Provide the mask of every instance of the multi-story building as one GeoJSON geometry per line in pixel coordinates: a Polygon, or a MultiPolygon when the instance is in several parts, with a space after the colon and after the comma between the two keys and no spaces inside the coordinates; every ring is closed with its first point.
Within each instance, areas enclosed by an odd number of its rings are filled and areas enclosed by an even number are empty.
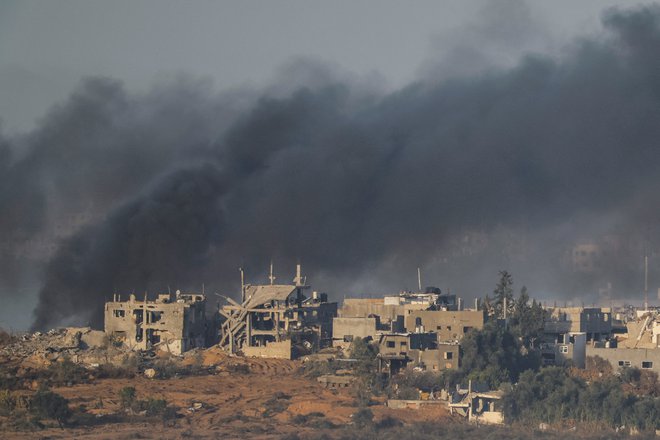
{"type": "Polygon", "coordinates": [[[151,301],[146,297],[140,302],[132,293],[127,301],[122,302],[120,297],[116,294],[112,302],[105,303],[104,316],[105,333],[130,348],[136,350],[143,350],[155,348],[167,351],[175,354],[179,354],[196,347],[202,347],[206,346],[207,324],[205,313],[206,299],[204,295],[191,293],[186,295],[177,290],[176,294],[160,294],[155,300],[151,301]]]}

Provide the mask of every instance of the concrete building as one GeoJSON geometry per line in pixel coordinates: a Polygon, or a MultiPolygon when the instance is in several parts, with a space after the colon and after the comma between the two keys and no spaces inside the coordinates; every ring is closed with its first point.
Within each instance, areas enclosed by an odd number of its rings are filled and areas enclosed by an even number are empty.
{"type": "Polygon", "coordinates": [[[591,346],[587,346],[586,353],[587,356],[598,356],[609,362],[615,371],[620,368],[633,367],[639,368],[643,370],[649,370],[660,374],[660,349],[630,348],[604,348],[591,346]]]}
{"type": "Polygon", "coordinates": [[[148,300],[147,295],[142,301],[138,301],[134,295],[130,295],[128,301],[121,302],[119,296],[115,296],[112,302],[105,303],[104,314],[105,334],[121,342],[128,347],[135,350],[142,350],[157,348],[177,355],[196,347],[202,347],[206,346],[207,324],[205,313],[206,298],[202,294],[184,294],[177,290],[176,294],[161,294],[153,301],[148,300]]]}
{"type": "Polygon", "coordinates": [[[480,392],[470,391],[466,394],[454,394],[448,405],[451,414],[458,414],[466,418],[470,422],[480,424],[493,424],[500,425],[504,423],[504,419],[501,404],[501,400],[504,393],[501,391],[494,391],[480,392]]]}
{"type": "Polygon", "coordinates": [[[555,307],[551,308],[547,308],[549,315],[544,324],[544,332],[548,335],[554,335],[557,339],[568,333],[585,333],[588,342],[593,341],[602,341],[610,338],[612,333],[612,314],[610,309],[596,308],[572,307],[555,307]]]}
{"type": "Polygon", "coordinates": [[[365,317],[378,316],[382,325],[389,325],[413,311],[424,310],[457,310],[459,301],[457,300],[456,295],[440,293],[440,289],[433,287],[427,287],[425,292],[402,292],[397,295],[388,295],[381,298],[346,298],[338,312],[339,317],[365,317]]]}
{"type": "Polygon", "coordinates": [[[427,310],[423,311],[409,311],[405,318],[405,327],[408,332],[435,332],[438,336],[438,341],[460,341],[467,332],[472,329],[482,329],[486,319],[484,312],[476,310],[446,311],[440,310],[427,310]]]}
{"type": "Polygon", "coordinates": [[[379,346],[379,359],[383,368],[387,368],[390,373],[394,373],[407,366],[413,366],[424,370],[435,371],[447,369],[457,369],[460,364],[460,348],[458,344],[444,343],[438,343],[436,333],[430,332],[428,333],[380,333],[376,341],[379,346]]]}
{"type": "Polygon", "coordinates": [[[557,340],[549,342],[542,342],[540,345],[541,356],[543,365],[572,365],[578,368],[585,369],[586,359],[586,333],[566,333],[557,340]]]}
{"type": "MultiPolygon", "coordinates": [[[[226,298],[229,303],[218,310],[225,319],[220,328],[220,346],[232,353],[240,351],[247,356],[284,358],[291,359],[303,354],[331,345],[333,333],[333,319],[337,313],[337,303],[327,301],[327,294],[314,292],[308,298],[304,293],[311,288],[304,284],[298,264],[294,284],[244,285],[242,289],[242,303],[226,298]]],[[[275,279],[271,274],[271,282],[275,279]]]]}

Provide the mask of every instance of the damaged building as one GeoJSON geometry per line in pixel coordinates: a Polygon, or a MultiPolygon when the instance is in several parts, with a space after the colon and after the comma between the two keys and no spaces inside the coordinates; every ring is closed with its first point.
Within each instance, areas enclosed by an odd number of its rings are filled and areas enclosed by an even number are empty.
{"type": "Polygon", "coordinates": [[[337,302],[329,302],[325,293],[312,292],[308,297],[305,292],[312,290],[305,282],[298,264],[294,284],[275,284],[271,268],[270,285],[257,285],[243,284],[240,303],[226,296],[227,303],[219,311],[224,320],[220,328],[220,346],[231,353],[241,352],[247,356],[283,358],[292,359],[302,354],[306,354],[331,345],[333,330],[333,319],[337,313],[337,302]]]}
{"type": "Polygon", "coordinates": [[[473,329],[482,329],[486,319],[484,312],[476,310],[462,310],[462,301],[454,295],[442,294],[438,288],[430,287],[423,292],[402,292],[398,295],[364,299],[346,299],[333,324],[333,346],[347,350],[355,338],[362,338],[379,345],[379,360],[382,370],[394,373],[407,366],[412,366],[426,370],[458,369],[460,362],[459,342],[467,332],[473,329]]]}
{"type": "Polygon", "coordinates": [[[407,366],[411,366],[428,371],[437,371],[447,369],[457,369],[459,365],[460,346],[456,343],[438,342],[437,334],[433,332],[426,333],[380,333],[376,341],[379,347],[378,359],[379,363],[379,369],[393,375],[407,366]]]}
{"type": "Polygon", "coordinates": [[[178,355],[193,348],[206,346],[207,324],[205,313],[206,299],[204,295],[192,293],[186,295],[177,290],[175,294],[159,294],[155,300],[149,300],[146,294],[143,300],[138,300],[134,294],[130,295],[128,301],[121,301],[120,296],[115,295],[112,301],[105,304],[104,314],[105,334],[133,350],[160,349],[178,355]]]}

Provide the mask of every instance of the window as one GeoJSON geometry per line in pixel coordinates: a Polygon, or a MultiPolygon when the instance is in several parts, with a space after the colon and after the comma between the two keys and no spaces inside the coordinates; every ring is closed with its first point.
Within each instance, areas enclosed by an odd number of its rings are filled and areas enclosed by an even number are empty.
{"type": "Polygon", "coordinates": [[[441,330],[442,328],[439,324],[436,328],[437,330],[441,330]]]}
{"type": "Polygon", "coordinates": [[[451,326],[447,326],[447,331],[451,331],[452,329],[452,327],[451,326]]]}
{"type": "Polygon", "coordinates": [[[400,344],[400,346],[407,346],[407,341],[401,341],[400,344]]]}
{"type": "Polygon", "coordinates": [[[449,360],[453,359],[453,353],[451,352],[445,352],[444,355],[444,359],[449,360]]]}
{"type": "Polygon", "coordinates": [[[653,362],[651,361],[642,361],[642,369],[652,369],[653,367],[653,362]]]}
{"type": "Polygon", "coordinates": [[[620,360],[622,361],[618,361],[619,368],[620,367],[629,367],[631,366],[631,362],[627,360],[620,360]]]}
{"type": "Polygon", "coordinates": [[[468,332],[468,331],[472,329],[472,327],[466,326],[464,327],[463,328],[463,332],[464,334],[468,332]]]}
{"type": "Polygon", "coordinates": [[[417,317],[416,319],[415,317],[415,326],[421,326],[422,324],[422,319],[421,317],[417,317]]]}
{"type": "Polygon", "coordinates": [[[113,312],[113,316],[115,317],[122,318],[125,316],[125,311],[123,310],[114,310],[113,312]]]}
{"type": "Polygon", "coordinates": [[[390,348],[394,348],[395,346],[395,342],[393,341],[387,341],[387,347],[390,348]]]}
{"type": "Polygon", "coordinates": [[[345,342],[352,342],[353,340],[353,335],[344,335],[343,340],[345,342]]]}
{"type": "Polygon", "coordinates": [[[560,353],[568,353],[568,346],[564,345],[562,346],[560,346],[559,349],[560,353]]]}

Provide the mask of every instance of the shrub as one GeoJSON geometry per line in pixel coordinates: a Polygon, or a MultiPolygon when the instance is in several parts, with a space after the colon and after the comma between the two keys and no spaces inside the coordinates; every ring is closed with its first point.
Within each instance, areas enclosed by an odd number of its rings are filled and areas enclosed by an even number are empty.
{"type": "Polygon", "coordinates": [[[289,405],[288,401],[291,397],[281,392],[277,392],[268,400],[264,404],[265,409],[263,415],[266,417],[283,412],[287,409],[289,405]]]}
{"type": "Polygon", "coordinates": [[[177,363],[169,359],[159,359],[154,363],[153,367],[156,372],[158,378],[163,379],[168,379],[173,377],[183,372],[183,371],[177,363]]]}
{"type": "Polygon", "coordinates": [[[367,408],[362,408],[352,415],[353,423],[359,428],[364,428],[373,424],[373,414],[371,410],[367,408]]]}
{"type": "Polygon", "coordinates": [[[71,415],[71,410],[69,409],[68,402],[65,398],[60,395],[48,390],[40,390],[31,398],[30,412],[39,417],[41,417],[56,420],[61,428],[62,428],[71,415]]]}
{"type": "Polygon", "coordinates": [[[249,366],[246,364],[233,363],[226,366],[226,370],[231,373],[238,374],[249,374],[250,372],[249,366]]]}
{"type": "Polygon", "coordinates": [[[0,390],[0,414],[5,416],[9,415],[13,412],[16,407],[16,399],[9,390],[0,390]]]}
{"type": "Polygon", "coordinates": [[[133,387],[125,387],[120,390],[119,395],[121,402],[121,409],[131,409],[135,406],[136,398],[136,389],[133,387]]]}
{"type": "Polygon", "coordinates": [[[121,378],[125,378],[129,379],[135,377],[135,370],[127,368],[123,366],[118,366],[111,364],[102,364],[96,368],[95,373],[96,377],[101,379],[108,378],[114,379],[121,378]]]}
{"type": "Polygon", "coordinates": [[[62,361],[53,363],[45,370],[41,372],[40,377],[53,385],[64,385],[69,386],[74,384],[87,382],[89,375],[88,371],[83,367],[71,361],[69,357],[64,357],[62,361]]]}

